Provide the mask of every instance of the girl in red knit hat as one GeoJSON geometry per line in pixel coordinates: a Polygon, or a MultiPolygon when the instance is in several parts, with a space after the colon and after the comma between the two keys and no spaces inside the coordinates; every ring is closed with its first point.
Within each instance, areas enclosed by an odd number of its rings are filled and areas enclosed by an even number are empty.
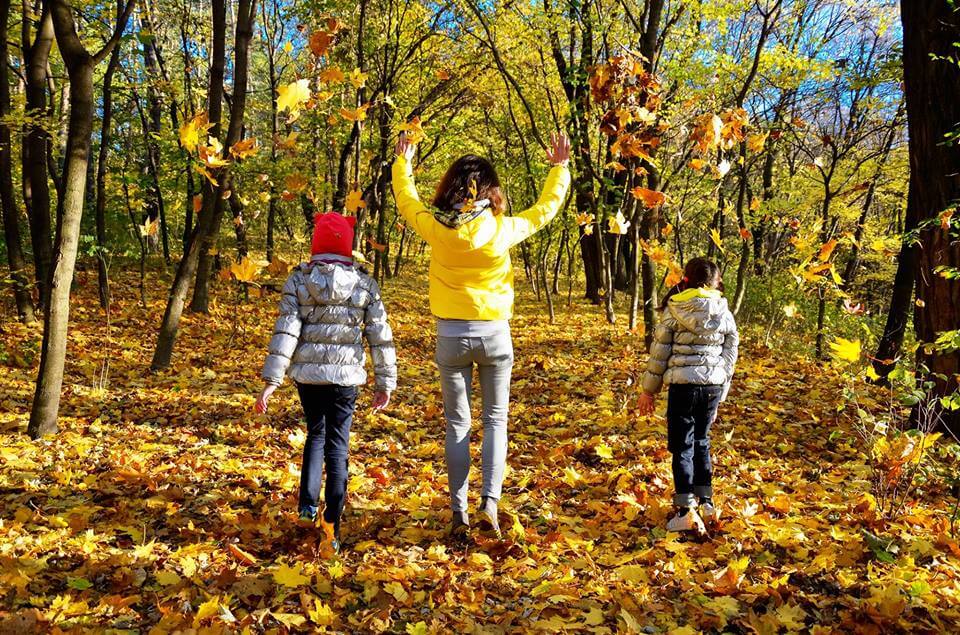
{"type": "Polygon", "coordinates": [[[256,403],[256,412],[265,413],[271,396],[286,376],[291,376],[297,387],[307,424],[299,497],[299,516],[302,521],[313,524],[317,519],[322,470],[326,465],[325,505],[323,520],[334,536],[330,545],[335,552],[340,549],[340,521],[345,501],[348,477],[347,462],[350,430],[359,387],[367,382],[363,338],[370,346],[375,378],[374,409],[382,409],[388,405],[391,393],[396,387],[396,355],[391,331],[378,286],[370,276],[355,266],[352,256],[355,219],[334,212],[315,216],[311,259],[295,268],[283,287],[280,310],[262,373],[265,385],[256,403]]]}

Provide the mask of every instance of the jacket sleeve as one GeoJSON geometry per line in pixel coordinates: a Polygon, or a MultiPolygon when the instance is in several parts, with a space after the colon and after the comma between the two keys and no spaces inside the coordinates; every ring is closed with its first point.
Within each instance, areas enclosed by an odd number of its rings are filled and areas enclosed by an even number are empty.
{"type": "Polygon", "coordinates": [[[399,214],[412,229],[428,243],[432,243],[435,239],[439,230],[443,226],[434,218],[433,214],[420,200],[416,188],[410,163],[403,156],[397,156],[392,167],[392,186],[399,214]]]}
{"type": "Polygon", "coordinates": [[[667,369],[672,350],[674,330],[671,320],[663,317],[656,327],[650,348],[646,371],[642,381],[642,388],[646,393],[655,394],[662,388],[663,376],[667,369]]]}
{"type": "Polygon", "coordinates": [[[516,245],[534,234],[552,221],[562,207],[568,191],[571,179],[569,169],[564,165],[558,165],[551,169],[538,201],[533,207],[516,216],[503,218],[503,225],[508,233],[510,246],[516,245]]]}
{"type": "Polygon", "coordinates": [[[731,314],[728,317],[730,327],[724,336],[721,355],[727,379],[724,386],[721,401],[725,401],[729,392],[736,362],[738,358],[739,340],[739,336],[735,321],[731,314]]]}
{"type": "Polygon", "coordinates": [[[376,391],[393,392],[397,385],[397,375],[396,354],[391,327],[388,322],[386,310],[383,303],[378,285],[371,278],[370,283],[371,300],[365,309],[364,318],[364,335],[370,347],[374,370],[376,391]]]}
{"type": "Polygon", "coordinates": [[[283,288],[279,308],[280,314],[275,323],[274,332],[268,347],[268,355],[265,361],[261,375],[265,382],[276,385],[281,385],[298,342],[301,331],[302,324],[299,313],[299,303],[296,292],[296,276],[301,275],[295,271],[287,280],[283,288]]]}

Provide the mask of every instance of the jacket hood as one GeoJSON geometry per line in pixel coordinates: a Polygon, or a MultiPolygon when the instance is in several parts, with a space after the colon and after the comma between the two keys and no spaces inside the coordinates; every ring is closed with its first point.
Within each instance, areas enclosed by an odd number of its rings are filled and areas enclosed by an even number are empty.
{"type": "Polygon", "coordinates": [[[493,240],[497,233],[497,222],[495,217],[489,209],[484,209],[481,213],[456,227],[447,227],[445,231],[439,232],[439,240],[444,246],[453,250],[462,251],[479,249],[493,240]]]}
{"type": "Polygon", "coordinates": [[[318,254],[308,262],[301,266],[306,289],[318,304],[336,304],[343,303],[351,297],[360,279],[351,259],[335,254],[318,254]]]}
{"type": "Polygon", "coordinates": [[[693,288],[674,295],[668,302],[667,310],[686,330],[700,335],[704,335],[717,332],[721,328],[724,317],[728,311],[727,301],[718,290],[711,289],[693,288]]]}

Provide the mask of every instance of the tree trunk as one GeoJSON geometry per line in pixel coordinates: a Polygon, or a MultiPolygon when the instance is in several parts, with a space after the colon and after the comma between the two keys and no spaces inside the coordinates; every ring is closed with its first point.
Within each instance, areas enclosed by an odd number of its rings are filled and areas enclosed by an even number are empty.
{"type": "Polygon", "coordinates": [[[9,0],[0,0],[0,205],[2,209],[5,240],[15,302],[19,319],[27,324],[35,321],[34,310],[22,244],[12,176],[11,135],[7,118],[10,114],[10,95],[7,66],[8,54],[8,25],[11,9],[9,0]]]}
{"type": "MultiPolygon", "coordinates": [[[[940,334],[960,329],[960,280],[938,274],[938,266],[954,272],[960,267],[960,245],[949,235],[959,221],[947,215],[957,213],[960,196],[960,145],[946,142],[945,136],[957,134],[960,120],[960,66],[957,59],[957,44],[960,40],[960,13],[953,2],[938,0],[915,2],[905,0],[901,4],[905,97],[907,106],[911,187],[907,214],[913,212],[918,222],[919,238],[914,325],[918,342],[933,343],[940,334]]],[[[952,395],[958,388],[957,378],[960,373],[960,350],[920,345],[917,363],[928,368],[938,396],[952,395]]],[[[960,410],[944,409],[936,399],[932,406],[947,428],[955,434],[960,433],[960,410]]]]}
{"type": "Polygon", "coordinates": [[[48,280],[53,259],[51,220],[51,206],[47,166],[49,136],[43,123],[48,116],[46,92],[47,88],[47,65],[54,38],[54,31],[49,9],[45,2],[33,43],[29,41],[29,23],[30,5],[24,0],[23,9],[23,47],[26,84],[25,88],[26,98],[25,115],[28,119],[24,132],[25,136],[22,147],[22,180],[23,194],[29,220],[36,279],[39,291],[39,305],[45,307],[48,288],[48,280]]]}
{"type": "Polygon", "coordinates": [[[112,83],[113,77],[119,65],[121,48],[118,44],[114,49],[103,78],[102,116],[100,140],[96,173],[96,185],[95,216],[96,230],[99,298],[102,308],[108,309],[110,298],[106,255],[106,224],[105,219],[106,197],[105,185],[109,152],[111,141],[112,109],[112,83]]]}
{"type": "Polygon", "coordinates": [[[151,221],[159,220],[159,229],[164,259],[169,265],[170,256],[167,224],[159,173],[160,155],[158,137],[161,132],[162,118],[162,105],[157,85],[163,80],[159,71],[157,41],[152,23],[150,2],[145,2],[141,14],[141,29],[142,55],[147,78],[147,89],[146,93],[148,114],[145,118],[144,138],[147,156],[145,164],[150,184],[147,189],[146,204],[146,215],[151,221]]]}
{"type": "MultiPolygon", "coordinates": [[[[249,46],[253,31],[253,25],[256,14],[256,0],[240,0],[238,5],[234,49],[233,82],[233,92],[228,129],[223,145],[224,156],[229,158],[229,148],[242,139],[244,111],[247,97],[249,46]]],[[[209,311],[209,285],[213,267],[213,258],[209,250],[216,241],[223,215],[225,202],[222,195],[224,191],[224,182],[227,178],[229,167],[225,168],[213,202],[213,213],[209,230],[202,241],[191,308],[192,311],[205,313],[209,311]]]]}
{"type": "MultiPolygon", "coordinates": [[[[207,242],[216,199],[220,193],[220,187],[214,187],[207,179],[202,179],[202,201],[201,208],[188,241],[189,245],[178,265],[161,324],[150,368],[155,371],[169,366],[184,306],[192,281],[196,275],[202,243],[207,242]]],[[[211,0],[212,35],[212,56],[210,64],[207,110],[210,136],[220,137],[225,59],[226,10],[225,0],[211,0]]]]}
{"type": "Polygon", "coordinates": [[[78,246],[90,149],[94,110],[93,74],[96,65],[117,44],[133,5],[133,0],[122,11],[118,8],[117,28],[107,45],[94,57],[88,53],[77,35],[72,8],[62,0],[48,0],[59,48],[70,77],[70,111],[63,179],[62,221],[58,226],[55,244],[55,261],[50,279],[49,302],[45,316],[41,360],[27,433],[33,438],[56,432],[58,412],[66,353],[71,289],[78,246]]]}
{"type": "MultiPolygon", "coordinates": [[[[901,353],[901,348],[911,312],[918,256],[916,247],[911,238],[905,238],[902,242],[884,330],[878,344],[873,365],[876,372],[884,382],[895,367],[901,353]]],[[[909,227],[908,232],[915,228],[909,227]]]]}

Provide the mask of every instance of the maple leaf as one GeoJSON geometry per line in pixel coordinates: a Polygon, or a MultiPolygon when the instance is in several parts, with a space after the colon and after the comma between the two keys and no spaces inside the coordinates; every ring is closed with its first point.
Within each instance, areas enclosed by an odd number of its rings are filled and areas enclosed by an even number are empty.
{"type": "Polygon", "coordinates": [[[259,149],[256,139],[252,137],[237,142],[230,147],[229,152],[235,159],[242,160],[248,158],[256,154],[259,149]]]}
{"type": "Polygon", "coordinates": [[[308,45],[312,54],[317,57],[322,57],[326,55],[330,46],[333,41],[333,33],[323,30],[318,30],[311,33],[308,41],[308,45]]]}
{"type": "Polygon", "coordinates": [[[278,88],[277,102],[277,108],[279,112],[287,111],[292,114],[298,112],[303,104],[310,99],[309,79],[300,79],[278,88]]]}
{"type": "Polygon", "coordinates": [[[345,198],[345,209],[347,212],[354,213],[359,210],[366,207],[366,202],[363,198],[363,193],[358,190],[351,190],[345,198]]]}
{"type": "Polygon", "coordinates": [[[248,256],[244,256],[240,261],[231,264],[230,271],[238,282],[253,283],[256,278],[261,268],[257,263],[251,260],[248,256]]]}
{"type": "Polygon", "coordinates": [[[706,163],[703,159],[693,158],[688,163],[688,167],[694,170],[698,171],[702,170],[706,163]]]}
{"type": "Polygon", "coordinates": [[[369,104],[365,104],[355,109],[340,108],[339,113],[347,121],[355,122],[364,121],[366,118],[367,109],[369,108],[369,104]]]}
{"type": "Polygon", "coordinates": [[[610,233],[623,235],[627,233],[630,223],[619,210],[616,215],[608,218],[608,230],[610,233]]]}
{"type": "Polygon", "coordinates": [[[806,627],[804,620],[808,615],[802,608],[795,604],[786,604],[776,609],[775,614],[780,624],[788,629],[798,631],[805,629],[806,627]]]}
{"type": "Polygon", "coordinates": [[[415,624],[411,623],[407,623],[405,628],[405,632],[409,635],[428,635],[428,630],[425,621],[420,621],[415,624]]]}
{"type": "Polygon", "coordinates": [[[836,360],[851,362],[856,362],[860,360],[861,354],[861,344],[859,339],[855,340],[850,340],[838,337],[830,345],[832,355],[836,360]]]}
{"type": "Polygon", "coordinates": [[[368,76],[365,72],[364,74],[359,68],[355,68],[349,75],[349,79],[354,88],[358,89],[364,86],[366,82],[368,76]]]}
{"type": "Polygon", "coordinates": [[[423,130],[421,120],[419,116],[416,116],[399,126],[399,130],[405,133],[405,135],[409,142],[413,144],[418,144],[425,140],[426,136],[423,130]]]}
{"type": "Polygon", "coordinates": [[[713,167],[713,174],[715,178],[722,178],[728,174],[731,168],[731,163],[725,159],[720,161],[717,165],[713,167]]]}
{"type": "Polygon", "coordinates": [[[323,626],[329,626],[334,622],[335,615],[331,607],[315,597],[313,609],[308,610],[308,616],[313,623],[323,626]]]}
{"type": "Polygon", "coordinates": [[[751,231],[745,227],[739,227],[739,233],[740,237],[745,241],[749,241],[752,237],[751,231]]]}
{"type": "Polygon", "coordinates": [[[712,228],[710,232],[710,236],[711,240],[721,253],[725,253],[722,242],[722,239],[717,228],[712,228]]]}
{"type": "Polygon", "coordinates": [[[451,78],[451,74],[449,70],[443,68],[435,70],[435,76],[438,80],[443,81],[449,80],[451,78]]]}
{"type": "Polygon", "coordinates": [[[202,138],[205,137],[210,126],[208,119],[207,113],[203,112],[195,116],[181,126],[179,130],[179,140],[184,149],[191,153],[195,151],[202,138]]]}
{"type": "Polygon", "coordinates": [[[147,218],[142,226],[138,227],[142,237],[156,236],[159,228],[159,218],[151,220],[152,219],[147,218]]]}
{"type": "Polygon", "coordinates": [[[834,250],[838,243],[838,239],[832,239],[822,245],[818,254],[818,258],[821,262],[825,262],[829,260],[834,250]]]}
{"type": "Polygon", "coordinates": [[[580,226],[591,224],[594,222],[594,215],[586,212],[582,212],[577,214],[576,219],[577,224],[580,226]]]}
{"type": "Polygon", "coordinates": [[[666,196],[664,193],[637,186],[630,190],[633,197],[643,202],[644,205],[648,208],[656,208],[661,206],[666,200],[666,196]]]}
{"type": "Polygon", "coordinates": [[[276,254],[267,267],[267,271],[270,275],[275,277],[284,276],[289,273],[293,266],[292,264],[285,261],[276,254]]]}
{"type": "Polygon", "coordinates": [[[346,77],[342,70],[337,66],[333,66],[325,69],[318,76],[319,81],[328,84],[338,84],[345,81],[346,77]]]}
{"type": "Polygon", "coordinates": [[[286,176],[284,182],[285,187],[288,191],[296,193],[302,192],[307,188],[308,182],[305,176],[298,172],[286,176]]]}
{"type": "Polygon", "coordinates": [[[402,584],[396,581],[392,581],[384,585],[384,590],[395,598],[398,602],[405,603],[409,596],[408,592],[404,588],[402,584]]]}
{"type": "Polygon", "coordinates": [[[750,152],[757,153],[762,152],[769,134],[770,133],[764,133],[762,134],[752,134],[747,137],[747,147],[750,152]]]}
{"type": "Polygon", "coordinates": [[[299,565],[292,567],[284,563],[279,566],[273,573],[273,579],[276,583],[289,588],[295,588],[309,583],[310,578],[302,574],[299,565]]]}
{"type": "Polygon", "coordinates": [[[794,318],[797,314],[797,308],[795,304],[792,303],[787,305],[783,306],[783,311],[787,318],[794,318]]]}

